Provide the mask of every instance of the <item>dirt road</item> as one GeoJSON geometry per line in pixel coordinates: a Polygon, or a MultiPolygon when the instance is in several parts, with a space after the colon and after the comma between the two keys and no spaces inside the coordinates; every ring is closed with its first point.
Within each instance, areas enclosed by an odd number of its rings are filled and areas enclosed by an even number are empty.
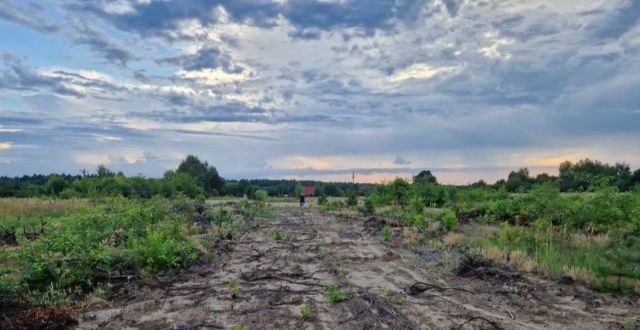
{"type": "Polygon", "coordinates": [[[520,329],[619,329],[634,307],[628,298],[619,298],[597,293],[573,284],[564,284],[481,264],[470,264],[460,268],[459,258],[454,252],[431,252],[402,244],[402,228],[394,228],[394,238],[389,242],[382,241],[379,233],[381,227],[376,220],[340,218],[309,209],[303,217],[295,207],[276,207],[276,217],[260,219],[260,225],[236,239],[219,244],[213,262],[195,266],[174,278],[138,282],[128,287],[130,298],[108,304],[102,303],[78,316],[80,329],[107,328],[115,329],[128,328],[153,329],[172,328],[259,329],[520,329]],[[325,298],[323,286],[334,282],[349,298],[344,302],[332,303],[325,298]],[[299,309],[304,302],[310,306],[311,318],[303,321],[299,309]],[[240,285],[237,296],[233,297],[228,284],[235,281],[240,285]],[[273,234],[277,227],[282,231],[282,240],[276,241],[273,234]]]}

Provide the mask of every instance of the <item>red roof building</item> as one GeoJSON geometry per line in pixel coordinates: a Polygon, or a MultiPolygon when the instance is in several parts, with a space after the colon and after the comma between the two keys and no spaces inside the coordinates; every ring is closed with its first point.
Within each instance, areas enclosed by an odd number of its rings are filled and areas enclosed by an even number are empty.
{"type": "Polygon", "coordinates": [[[316,191],[316,187],[314,186],[305,186],[303,189],[303,195],[308,196],[314,196],[316,191]]]}

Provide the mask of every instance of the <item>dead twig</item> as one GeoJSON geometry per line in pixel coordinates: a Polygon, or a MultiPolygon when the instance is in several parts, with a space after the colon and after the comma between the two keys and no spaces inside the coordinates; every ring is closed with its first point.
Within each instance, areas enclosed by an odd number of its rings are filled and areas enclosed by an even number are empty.
{"type": "Polygon", "coordinates": [[[413,296],[431,289],[436,289],[439,291],[445,291],[449,290],[460,291],[470,293],[472,293],[472,291],[463,288],[453,287],[443,287],[433,284],[421,282],[416,282],[405,289],[409,295],[413,296]]]}
{"type": "Polygon", "coordinates": [[[501,330],[505,330],[505,328],[504,328],[496,322],[481,316],[475,316],[471,318],[460,324],[456,329],[459,330],[466,324],[473,322],[475,320],[481,320],[488,323],[495,329],[501,330]]]}

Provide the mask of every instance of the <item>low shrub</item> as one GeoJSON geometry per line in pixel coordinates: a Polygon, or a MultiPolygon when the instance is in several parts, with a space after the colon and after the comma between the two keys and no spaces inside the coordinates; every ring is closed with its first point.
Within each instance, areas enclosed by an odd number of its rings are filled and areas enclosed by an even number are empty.
{"type": "Polygon", "coordinates": [[[464,241],[464,235],[459,233],[449,233],[443,237],[443,241],[446,247],[457,247],[462,245],[464,241]]]}
{"type": "Polygon", "coordinates": [[[447,232],[451,232],[458,224],[457,218],[454,212],[450,210],[448,210],[441,215],[440,221],[443,227],[447,232]]]}
{"type": "Polygon", "coordinates": [[[325,286],[324,285],[324,290],[326,299],[333,303],[338,303],[346,300],[347,298],[345,293],[340,290],[336,284],[330,284],[325,286]]]}
{"type": "Polygon", "coordinates": [[[278,228],[276,228],[273,233],[273,236],[274,240],[278,241],[282,240],[282,233],[280,229],[278,228]]]}
{"type": "Polygon", "coordinates": [[[311,315],[311,309],[308,303],[303,303],[305,304],[302,304],[299,311],[302,319],[305,320],[306,320],[310,319],[311,315]]]}
{"type": "Polygon", "coordinates": [[[388,241],[390,240],[392,236],[392,232],[391,228],[387,225],[385,225],[382,230],[381,233],[382,238],[384,241],[388,241]]]}

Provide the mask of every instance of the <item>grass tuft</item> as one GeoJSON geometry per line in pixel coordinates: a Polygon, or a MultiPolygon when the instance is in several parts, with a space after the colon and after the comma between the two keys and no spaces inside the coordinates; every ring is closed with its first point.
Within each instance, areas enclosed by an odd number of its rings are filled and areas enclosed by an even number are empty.
{"type": "Polygon", "coordinates": [[[324,286],[325,298],[333,303],[338,303],[346,300],[347,298],[345,293],[341,291],[335,283],[334,283],[324,286]]]}

